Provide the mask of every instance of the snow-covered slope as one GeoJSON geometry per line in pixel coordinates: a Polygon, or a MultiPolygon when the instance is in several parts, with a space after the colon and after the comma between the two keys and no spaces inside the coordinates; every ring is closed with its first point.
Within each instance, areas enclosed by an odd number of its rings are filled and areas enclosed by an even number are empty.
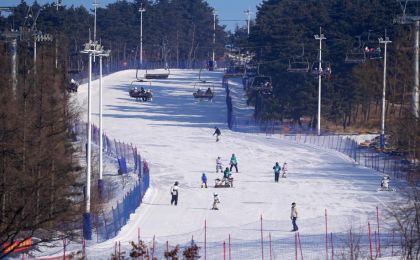
{"type": "MultiPolygon", "coordinates": [[[[264,135],[229,131],[226,125],[226,113],[225,92],[221,84],[222,72],[207,72],[203,75],[207,80],[216,82],[216,96],[212,102],[194,100],[192,94],[199,72],[194,70],[172,70],[169,79],[153,81],[151,88],[154,94],[153,102],[138,102],[128,96],[128,91],[135,76],[135,71],[123,71],[104,77],[104,128],[109,136],[135,145],[150,163],[152,184],[144,202],[132,216],[129,222],[112,241],[90,246],[89,251],[94,255],[106,248],[111,252],[115,241],[126,241],[137,240],[138,227],[144,239],[149,240],[155,235],[157,240],[178,243],[191,239],[191,235],[202,237],[205,219],[207,223],[208,241],[221,241],[230,234],[241,239],[256,239],[261,234],[253,228],[261,216],[270,223],[272,237],[291,237],[290,206],[293,201],[297,203],[300,215],[298,222],[302,234],[323,234],[325,229],[323,222],[325,208],[329,212],[329,232],[347,231],[352,222],[365,222],[369,216],[374,218],[375,207],[391,201],[395,194],[375,192],[381,178],[371,170],[359,167],[339,153],[293,143],[264,135]],[[233,173],[235,188],[218,189],[212,188],[214,179],[222,175],[215,173],[215,159],[220,155],[226,167],[232,152],[237,155],[240,173],[233,173]],[[286,162],[289,166],[289,177],[274,184],[273,164],[286,162]],[[170,206],[170,187],[176,181],[180,182],[179,206],[170,206]],[[214,192],[219,194],[221,202],[219,211],[210,210],[214,192]],[[204,171],[208,176],[210,188],[200,189],[200,176],[204,171]],[[222,132],[221,141],[216,143],[213,136],[214,126],[219,126],[222,132]]],[[[94,120],[97,124],[98,90],[98,81],[92,87],[94,120]]],[[[80,104],[86,109],[87,85],[81,85],[77,94],[80,104]]],[[[234,95],[243,95],[239,85],[234,95]]]]}

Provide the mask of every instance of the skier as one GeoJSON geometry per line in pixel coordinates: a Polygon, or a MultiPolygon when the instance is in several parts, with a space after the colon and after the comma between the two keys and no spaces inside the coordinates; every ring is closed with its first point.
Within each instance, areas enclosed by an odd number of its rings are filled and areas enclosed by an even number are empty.
{"type": "Polygon", "coordinates": [[[296,223],[296,221],[298,217],[298,212],[296,207],[296,203],[294,201],[292,204],[291,211],[291,215],[290,217],[292,221],[293,229],[292,231],[298,231],[298,227],[296,223]]]}
{"type": "Polygon", "coordinates": [[[287,163],[286,161],[283,165],[282,170],[282,178],[286,178],[287,176],[287,171],[288,171],[287,167],[287,163]]]}
{"type": "Polygon", "coordinates": [[[172,195],[171,201],[171,205],[173,205],[173,203],[176,207],[178,200],[178,182],[177,180],[171,188],[171,197],[172,195]]]}
{"type": "Polygon", "coordinates": [[[281,168],[278,162],[276,162],[273,168],[274,170],[275,183],[276,182],[278,182],[281,169],[281,168]]]}
{"type": "Polygon", "coordinates": [[[202,189],[204,185],[205,188],[207,188],[207,178],[205,174],[206,173],[203,173],[201,178],[202,182],[201,187],[202,189]]]}
{"type": "Polygon", "coordinates": [[[218,203],[219,205],[220,201],[218,197],[218,194],[216,193],[214,193],[214,198],[212,210],[219,210],[217,206],[218,203]]]}
{"type": "Polygon", "coordinates": [[[237,163],[238,165],[237,160],[235,154],[232,154],[230,161],[230,171],[232,171],[232,168],[235,167],[236,171],[237,174],[238,172],[238,170],[237,163]]]}
{"type": "Polygon", "coordinates": [[[221,157],[219,156],[216,160],[216,172],[218,173],[219,168],[221,172],[223,171],[221,157]]]}
{"type": "Polygon", "coordinates": [[[221,135],[221,132],[219,128],[217,127],[215,127],[215,131],[213,135],[213,136],[216,135],[216,142],[220,141],[219,140],[219,136],[221,135]]]}

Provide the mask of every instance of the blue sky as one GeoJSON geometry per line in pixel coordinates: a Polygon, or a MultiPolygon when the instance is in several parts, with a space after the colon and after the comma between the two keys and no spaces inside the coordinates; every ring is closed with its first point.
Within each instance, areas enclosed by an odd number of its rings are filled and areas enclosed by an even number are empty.
{"type": "MultiPolygon", "coordinates": [[[[260,4],[264,0],[207,0],[208,3],[217,10],[219,18],[222,21],[219,23],[227,25],[227,28],[231,30],[235,28],[236,24],[240,25],[245,25],[246,16],[243,11],[249,8],[253,12],[252,18],[255,18],[256,6],[260,4]],[[240,21],[224,21],[226,20],[242,20],[240,21]]],[[[84,5],[88,7],[91,6],[92,0],[62,0],[62,3],[66,5],[84,5]]],[[[1,0],[0,3],[1,6],[13,6],[18,4],[21,0],[1,0]]],[[[98,0],[100,6],[105,6],[110,3],[117,1],[115,0],[98,0]]],[[[42,4],[49,3],[53,2],[55,0],[38,0],[38,3],[42,4]]],[[[34,0],[26,0],[27,3],[32,3],[34,0]]]]}

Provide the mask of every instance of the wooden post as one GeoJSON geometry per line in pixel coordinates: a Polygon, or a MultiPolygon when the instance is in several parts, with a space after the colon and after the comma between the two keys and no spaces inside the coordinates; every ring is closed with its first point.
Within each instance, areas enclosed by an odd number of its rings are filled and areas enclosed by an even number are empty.
{"type": "Polygon", "coordinates": [[[206,221],[205,219],[204,226],[204,259],[206,260],[207,254],[207,238],[206,240],[207,234],[207,228],[206,221]]]}
{"type": "Polygon", "coordinates": [[[226,260],[226,243],[224,240],[223,245],[223,259],[226,260]]]}
{"type": "Polygon", "coordinates": [[[299,232],[297,232],[297,236],[300,250],[301,258],[301,260],[303,260],[303,256],[302,247],[301,243],[300,236],[299,232]]]}
{"type": "Polygon", "coordinates": [[[231,260],[231,237],[229,233],[229,242],[228,240],[229,244],[228,247],[229,245],[229,260],[231,260]]]}
{"type": "Polygon", "coordinates": [[[331,241],[331,259],[334,260],[334,254],[333,239],[333,235],[331,231],[330,235],[331,241]]]}
{"type": "Polygon", "coordinates": [[[270,260],[272,260],[272,245],[271,232],[269,234],[269,242],[270,256],[270,260]]]}
{"type": "Polygon", "coordinates": [[[263,238],[263,223],[262,214],[260,215],[261,229],[261,259],[264,260],[264,252],[263,243],[264,245],[263,238]]]}
{"type": "MultiPolygon", "coordinates": [[[[166,252],[169,253],[169,248],[168,241],[166,241],[166,252]]],[[[166,258],[167,259],[169,259],[168,255],[166,258]]]]}
{"type": "Polygon", "coordinates": [[[371,229],[369,221],[368,224],[368,234],[370,249],[370,259],[373,259],[372,246],[371,233],[371,229]]]}
{"type": "Polygon", "coordinates": [[[297,260],[298,256],[297,241],[297,233],[295,233],[295,260],[297,260]]]}
{"type": "Polygon", "coordinates": [[[381,246],[380,231],[379,213],[379,210],[377,205],[376,209],[377,213],[377,225],[378,241],[378,249],[379,257],[381,257],[381,246]]]}
{"type": "Polygon", "coordinates": [[[325,209],[325,231],[326,231],[325,235],[326,251],[326,260],[328,260],[328,227],[327,223],[328,225],[327,218],[327,209],[325,209]]]}

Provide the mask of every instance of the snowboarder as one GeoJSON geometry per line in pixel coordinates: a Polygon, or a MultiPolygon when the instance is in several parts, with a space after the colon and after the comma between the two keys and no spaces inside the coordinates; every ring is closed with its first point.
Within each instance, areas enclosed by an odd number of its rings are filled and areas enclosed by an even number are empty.
{"type": "Polygon", "coordinates": [[[287,170],[288,172],[287,166],[287,162],[285,162],[282,167],[282,178],[286,178],[287,176],[287,170]]]}
{"type": "Polygon", "coordinates": [[[178,182],[177,180],[171,188],[171,197],[172,195],[171,201],[171,205],[173,205],[173,203],[176,207],[178,200],[178,182]]]}
{"type": "Polygon", "coordinates": [[[232,154],[230,161],[230,171],[232,171],[232,168],[235,167],[236,171],[237,174],[238,172],[238,170],[237,163],[238,165],[237,160],[235,154],[232,154]]]}
{"type": "Polygon", "coordinates": [[[298,231],[298,227],[296,223],[298,216],[298,212],[296,207],[296,203],[294,201],[292,204],[291,211],[291,215],[290,217],[292,221],[293,229],[292,231],[298,231]]]}
{"type": "Polygon", "coordinates": [[[379,191],[395,191],[395,189],[389,187],[390,177],[387,175],[385,175],[382,180],[381,183],[381,188],[376,189],[379,191]]]}
{"type": "Polygon", "coordinates": [[[202,182],[201,187],[202,189],[204,185],[205,188],[207,188],[207,177],[204,172],[201,177],[202,182]]]}
{"type": "Polygon", "coordinates": [[[221,173],[223,171],[221,157],[219,156],[216,160],[216,170],[217,174],[220,168],[221,173]]]}
{"type": "Polygon", "coordinates": [[[214,193],[214,198],[212,210],[219,210],[217,204],[221,203],[220,202],[219,197],[218,199],[218,194],[216,193],[214,193]]]}
{"type": "Polygon", "coordinates": [[[219,140],[219,136],[221,135],[221,132],[219,128],[217,127],[215,127],[215,131],[213,135],[213,136],[216,135],[216,142],[220,141],[219,140]]]}
{"type": "Polygon", "coordinates": [[[278,182],[281,169],[281,168],[278,162],[276,162],[273,168],[274,172],[275,182],[278,182]]]}

